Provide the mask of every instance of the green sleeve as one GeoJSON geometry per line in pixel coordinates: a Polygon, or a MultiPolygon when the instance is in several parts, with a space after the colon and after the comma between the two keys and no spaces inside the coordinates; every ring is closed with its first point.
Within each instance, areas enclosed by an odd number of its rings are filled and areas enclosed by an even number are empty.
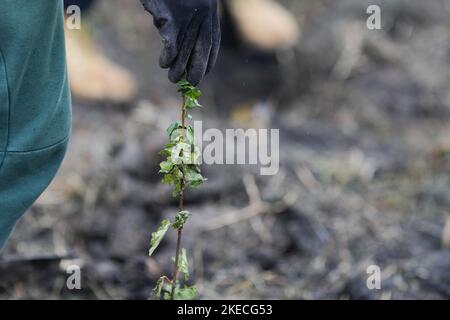
{"type": "Polygon", "coordinates": [[[64,156],[70,131],[71,115],[70,93],[67,77],[64,38],[64,21],[62,0],[0,0],[0,248],[2,247],[17,221],[51,182],[64,156]]]}

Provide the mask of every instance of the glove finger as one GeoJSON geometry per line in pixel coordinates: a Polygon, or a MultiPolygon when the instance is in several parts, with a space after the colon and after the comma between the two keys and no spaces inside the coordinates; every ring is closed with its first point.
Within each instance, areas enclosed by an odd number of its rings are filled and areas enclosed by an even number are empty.
{"type": "Polygon", "coordinates": [[[164,3],[158,0],[141,0],[141,2],[144,7],[153,17],[153,22],[155,26],[159,31],[159,33],[162,37],[164,46],[161,54],[159,59],[159,63],[162,68],[169,68],[172,64],[176,58],[181,45],[179,39],[181,38],[178,30],[173,22],[168,10],[165,6],[164,3]]]}
{"type": "Polygon", "coordinates": [[[156,0],[141,0],[141,2],[145,9],[147,11],[154,16],[159,16],[161,12],[161,10],[156,0]]]}
{"type": "Polygon", "coordinates": [[[180,48],[180,36],[179,31],[169,15],[168,16],[167,10],[162,10],[158,7],[152,7],[155,13],[153,14],[155,27],[159,30],[159,33],[162,37],[164,46],[161,54],[159,59],[159,63],[161,68],[169,68],[175,60],[177,55],[180,48]]]}
{"type": "Polygon", "coordinates": [[[212,46],[212,23],[211,19],[207,19],[201,26],[198,38],[190,58],[189,63],[187,69],[187,80],[195,86],[198,85],[205,75],[212,46]]]}
{"type": "Polygon", "coordinates": [[[181,80],[183,76],[186,72],[186,68],[190,57],[196,42],[197,37],[199,32],[199,28],[201,23],[203,19],[194,18],[185,34],[183,39],[183,43],[176,59],[174,63],[169,71],[169,80],[175,83],[181,80]]]}
{"type": "Polygon", "coordinates": [[[168,21],[160,30],[160,34],[163,39],[164,47],[161,53],[159,60],[160,67],[165,69],[170,67],[174,62],[177,57],[179,51],[181,46],[179,38],[182,38],[180,34],[173,24],[168,21]]]}
{"type": "Polygon", "coordinates": [[[220,48],[221,38],[221,34],[220,21],[217,7],[214,11],[212,19],[212,47],[210,53],[207,69],[205,74],[208,74],[213,68],[214,67],[217,60],[220,48]]]}

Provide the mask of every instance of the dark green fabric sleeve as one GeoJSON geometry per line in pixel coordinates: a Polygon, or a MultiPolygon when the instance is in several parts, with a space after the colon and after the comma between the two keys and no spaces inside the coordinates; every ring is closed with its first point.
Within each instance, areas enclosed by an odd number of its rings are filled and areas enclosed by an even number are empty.
{"type": "Polygon", "coordinates": [[[70,93],[67,79],[64,36],[63,0],[0,0],[0,249],[2,248],[18,220],[46,188],[56,173],[64,156],[70,131],[71,116],[70,93]]]}

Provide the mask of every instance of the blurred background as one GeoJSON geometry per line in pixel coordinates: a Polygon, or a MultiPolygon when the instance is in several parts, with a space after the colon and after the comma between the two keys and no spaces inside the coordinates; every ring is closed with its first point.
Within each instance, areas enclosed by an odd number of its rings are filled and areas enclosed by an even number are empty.
{"type": "MultiPolygon", "coordinates": [[[[280,172],[275,176],[261,177],[256,166],[203,166],[208,182],[201,188],[186,194],[186,206],[193,214],[185,230],[183,241],[191,256],[191,268],[201,299],[450,299],[450,18],[450,2],[445,0],[290,0],[225,0],[222,11],[223,45],[216,69],[202,82],[204,108],[193,117],[203,120],[203,128],[280,128],[280,172]],[[382,290],[368,290],[366,268],[375,263],[382,270],[382,290]],[[366,25],[368,5],[381,5],[382,30],[368,30],[366,25]]],[[[179,116],[179,95],[157,64],[162,42],[138,0],[99,0],[82,15],[82,30],[66,31],[73,100],[73,133],[69,152],[56,180],[19,224],[0,261],[0,299],[40,298],[45,299],[147,299],[160,274],[170,274],[176,234],[170,231],[153,258],[147,256],[151,234],[163,218],[175,215],[178,206],[168,187],[160,183],[158,152],[167,141],[165,129],[179,116]],[[81,265],[82,289],[71,291],[66,288],[66,266],[72,264],[81,265]]]]}

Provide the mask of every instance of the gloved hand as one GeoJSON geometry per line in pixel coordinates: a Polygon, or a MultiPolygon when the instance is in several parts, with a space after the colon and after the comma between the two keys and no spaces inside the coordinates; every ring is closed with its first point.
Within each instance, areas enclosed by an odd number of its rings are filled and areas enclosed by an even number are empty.
{"type": "Polygon", "coordinates": [[[217,0],[141,0],[145,9],[153,15],[154,21],[154,25],[158,28],[164,43],[164,48],[160,57],[160,66],[163,68],[170,68],[169,73],[169,79],[173,82],[179,82],[185,73],[188,81],[196,86],[213,67],[216,61],[220,44],[220,27],[217,0]]]}

